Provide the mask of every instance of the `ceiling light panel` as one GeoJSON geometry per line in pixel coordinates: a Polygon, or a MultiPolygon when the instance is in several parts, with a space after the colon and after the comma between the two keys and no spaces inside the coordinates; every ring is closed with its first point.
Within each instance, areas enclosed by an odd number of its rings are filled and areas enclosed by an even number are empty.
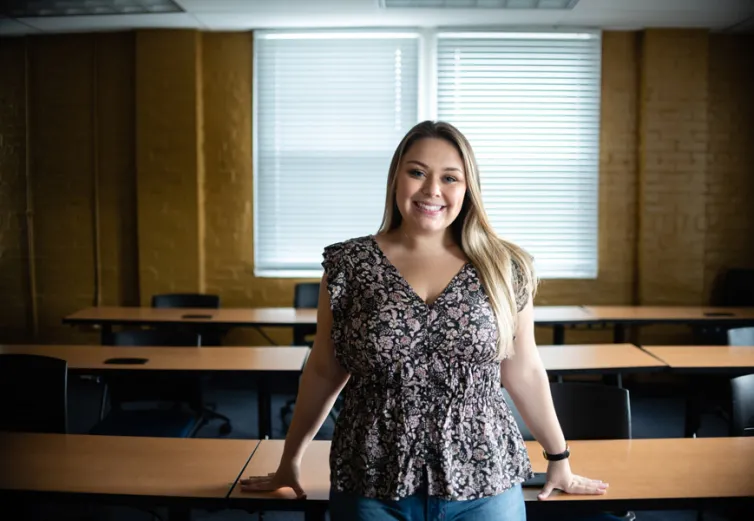
{"type": "Polygon", "coordinates": [[[9,16],[19,18],[76,16],[167,13],[183,12],[182,8],[172,0],[6,0],[6,9],[9,16]]]}
{"type": "Polygon", "coordinates": [[[489,9],[537,9],[560,10],[572,10],[579,0],[379,0],[380,7],[385,9],[404,8],[461,9],[470,9],[474,8],[489,9]]]}

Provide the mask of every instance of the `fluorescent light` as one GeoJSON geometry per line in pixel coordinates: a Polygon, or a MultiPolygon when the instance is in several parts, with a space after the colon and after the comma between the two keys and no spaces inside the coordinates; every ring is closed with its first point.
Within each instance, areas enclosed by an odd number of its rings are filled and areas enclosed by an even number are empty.
{"type": "Polygon", "coordinates": [[[439,38],[476,39],[480,38],[489,39],[551,39],[586,40],[595,38],[595,34],[587,33],[561,32],[442,32],[437,34],[439,38]]]}
{"type": "Polygon", "coordinates": [[[287,33],[275,33],[259,34],[258,38],[273,40],[282,40],[287,39],[291,40],[306,39],[379,39],[386,38],[395,39],[399,38],[408,39],[414,39],[420,36],[416,33],[390,32],[309,32],[287,33]]]}

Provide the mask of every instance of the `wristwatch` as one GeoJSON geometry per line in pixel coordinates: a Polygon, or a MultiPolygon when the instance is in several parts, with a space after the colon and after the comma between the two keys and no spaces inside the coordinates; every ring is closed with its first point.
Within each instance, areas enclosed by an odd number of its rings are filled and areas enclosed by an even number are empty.
{"type": "Polygon", "coordinates": [[[562,453],[556,454],[550,454],[543,450],[543,454],[544,458],[548,461],[558,461],[566,459],[570,456],[570,448],[566,443],[566,449],[562,453]]]}

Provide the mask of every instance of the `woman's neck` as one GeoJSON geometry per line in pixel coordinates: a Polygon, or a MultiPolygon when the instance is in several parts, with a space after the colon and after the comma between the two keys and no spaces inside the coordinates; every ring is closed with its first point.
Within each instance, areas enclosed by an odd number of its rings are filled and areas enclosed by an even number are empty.
{"type": "Polygon", "coordinates": [[[452,232],[450,228],[438,232],[418,233],[402,225],[391,232],[393,241],[397,243],[407,251],[429,253],[449,250],[456,247],[452,232]]]}

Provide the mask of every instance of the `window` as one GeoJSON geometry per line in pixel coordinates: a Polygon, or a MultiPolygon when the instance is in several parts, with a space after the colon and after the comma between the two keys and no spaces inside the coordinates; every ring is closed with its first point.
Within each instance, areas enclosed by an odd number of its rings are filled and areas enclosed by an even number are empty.
{"type": "Polygon", "coordinates": [[[451,122],[466,135],[475,151],[480,172],[485,209],[497,233],[527,249],[534,256],[538,273],[547,278],[595,278],[597,274],[598,176],[600,77],[601,49],[599,39],[588,33],[439,33],[437,41],[437,118],[451,122]]]}
{"type": "Polygon", "coordinates": [[[395,147],[406,132],[417,122],[419,35],[415,33],[376,33],[262,33],[255,37],[256,118],[255,213],[255,270],[258,275],[320,276],[323,246],[349,238],[376,232],[382,217],[388,168],[395,147]]]}
{"type": "Polygon", "coordinates": [[[425,116],[450,121],[466,134],[475,150],[480,168],[485,207],[498,233],[532,252],[542,278],[587,278],[597,276],[597,197],[600,73],[600,40],[599,33],[466,33],[436,32],[423,39],[419,32],[308,32],[260,31],[255,33],[254,108],[254,153],[255,273],[259,276],[319,277],[322,249],[329,243],[375,232],[381,222],[388,168],[395,147],[407,130],[425,116]]]}

